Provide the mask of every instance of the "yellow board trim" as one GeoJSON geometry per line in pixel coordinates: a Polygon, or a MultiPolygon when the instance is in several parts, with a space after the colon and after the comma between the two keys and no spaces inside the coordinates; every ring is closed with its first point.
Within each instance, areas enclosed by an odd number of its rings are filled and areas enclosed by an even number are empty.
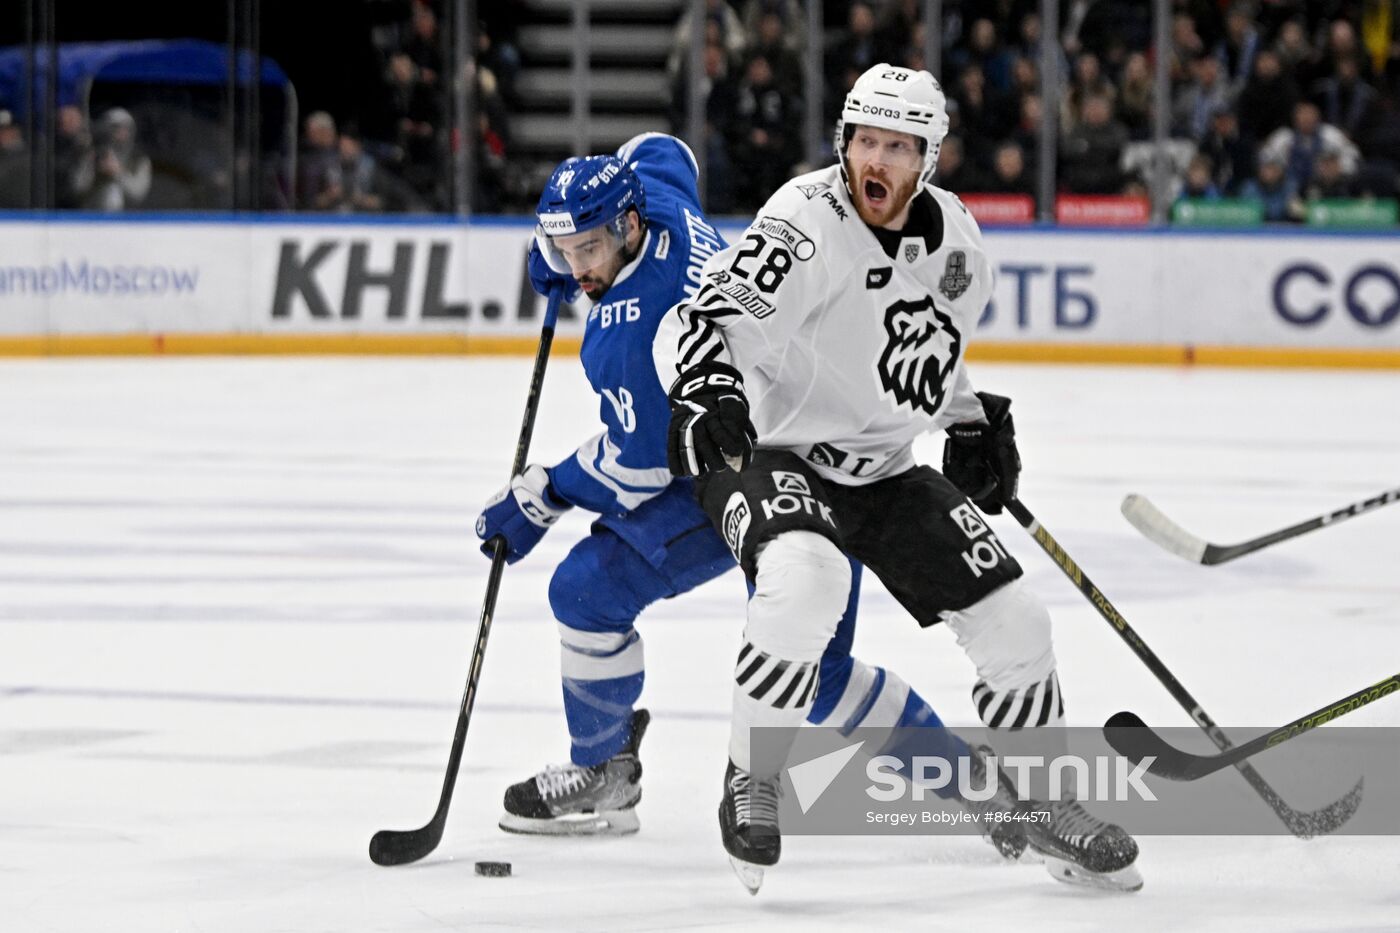
{"type": "MultiPolygon", "coordinates": [[[[0,357],[203,355],[533,355],[539,343],[536,336],[484,336],[453,334],[183,334],[86,334],[31,336],[0,336],[0,357]]],[[[967,356],[973,361],[1066,364],[1193,365],[1235,367],[1292,367],[1400,369],[1400,347],[1376,349],[1293,347],[1255,347],[1060,343],[979,341],[972,345],[967,356]]],[[[577,337],[558,337],[553,346],[554,355],[577,355],[582,341],[577,337]]]]}

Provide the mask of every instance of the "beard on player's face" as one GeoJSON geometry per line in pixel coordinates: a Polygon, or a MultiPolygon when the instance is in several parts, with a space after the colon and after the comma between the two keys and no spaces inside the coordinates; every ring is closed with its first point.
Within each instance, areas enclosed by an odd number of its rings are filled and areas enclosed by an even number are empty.
{"type": "Polygon", "coordinates": [[[851,193],[853,202],[862,221],[871,226],[882,226],[892,221],[903,209],[914,195],[918,187],[919,172],[889,167],[873,161],[860,164],[852,163],[851,180],[851,193]]]}
{"type": "Polygon", "coordinates": [[[598,301],[612,285],[621,267],[621,263],[611,260],[605,264],[582,273],[576,279],[579,285],[591,301],[598,301]]]}

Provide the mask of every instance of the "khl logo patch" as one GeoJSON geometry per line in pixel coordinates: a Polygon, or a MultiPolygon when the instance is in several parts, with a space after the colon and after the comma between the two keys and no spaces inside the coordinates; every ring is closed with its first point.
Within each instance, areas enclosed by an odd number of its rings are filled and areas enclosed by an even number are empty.
{"type": "Polygon", "coordinates": [[[878,374],[882,388],[899,404],[934,415],[941,407],[946,397],[946,384],[961,353],[961,335],[948,315],[937,309],[930,295],[919,300],[895,302],[887,308],[884,321],[888,342],[877,363],[878,374]]]}

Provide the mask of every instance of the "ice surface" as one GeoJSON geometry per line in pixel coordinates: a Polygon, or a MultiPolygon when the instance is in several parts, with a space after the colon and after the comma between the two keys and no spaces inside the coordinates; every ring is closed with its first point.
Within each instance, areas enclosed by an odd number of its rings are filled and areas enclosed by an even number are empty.
{"type": "MultiPolygon", "coordinates": [[[[792,838],[757,899],[732,878],[714,824],[725,750],[730,667],[742,621],[743,587],[737,572],[643,617],[649,675],[644,700],[656,717],[646,740],[642,833],[629,839],[535,839],[507,836],[494,828],[503,787],[568,754],[557,681],[557,641],[544,594],[551,567],[587,528],[587,516],[571,513],[528,560],[507,570],[453,812],[441,847],[418,866],[379,869],[365,855],[373,831],[422,825],[437,799],[487,569],[470,529],[479,503],[506,480],[530,362],[475,359],[193,359],[0,361],[0,929],[8,931],[313,931],[850,929],[1400,931],[1400,839],[1143,838],[1145,890],[1132,896],[1087,893],[1055,884],[1039,866],[1005,866],[976,838],[792,838]],[[482,879],[471,868],[477,859],[513,861],[514,878],[482,879]]],[[[1124,493],[1142,492],[1196,535],[1233,542],[1333,509],[1400,483],[1397,374],[976,365],[978,386],[1013,396],[1025,465],[1022,497],[1220,723],[1275,725],[1400,669],[1400,585],[1394,569],[1400,505],[1214,569],[1189,565],[1147,544],[1117,513],[1124,493]]],[[[1056,617],[1056,642],[1071,723],[1092,726],[1125,707],[1160,725],[1188,725],[1184,713],[1012,520],[994,522],[1056,617]]],[[[945,630],[918,631],[873,579],[866,580],[858,654],[901,671],[952,723],[972,722],[971,667],[945,630]]],[[[593,430],[597,409],[575,360],[554,359],[534,445],[537,460],[558,460],[593,430]]],[[[1347,724],[1400,725],[1400,702],[1390,700],[1353,715],[1347,724]]],[[[1245,806],[1262,806],[1240,778],[1222,783],[1245,806]]],[[[941,444],[928,438],[922,458],[936,462],[941,444]]]]}

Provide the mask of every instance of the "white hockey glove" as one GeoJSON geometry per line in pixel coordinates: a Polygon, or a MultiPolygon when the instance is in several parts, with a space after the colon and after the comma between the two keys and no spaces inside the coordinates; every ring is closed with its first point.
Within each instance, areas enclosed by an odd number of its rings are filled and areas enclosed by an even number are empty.
{"type": "Polygon", "coordinates": [[[513,564],[528,554],[548,530],[572,505],[557,496],[551,487],[547,471],[539,465],[529,465],[523,473],[514,477],[508,486],[489,499],[476,522],[476,532],[483,541],[482,552],[490,557],[493,552],[492,540],[500,536],[505,541],[507,562],[513,564]]]}

